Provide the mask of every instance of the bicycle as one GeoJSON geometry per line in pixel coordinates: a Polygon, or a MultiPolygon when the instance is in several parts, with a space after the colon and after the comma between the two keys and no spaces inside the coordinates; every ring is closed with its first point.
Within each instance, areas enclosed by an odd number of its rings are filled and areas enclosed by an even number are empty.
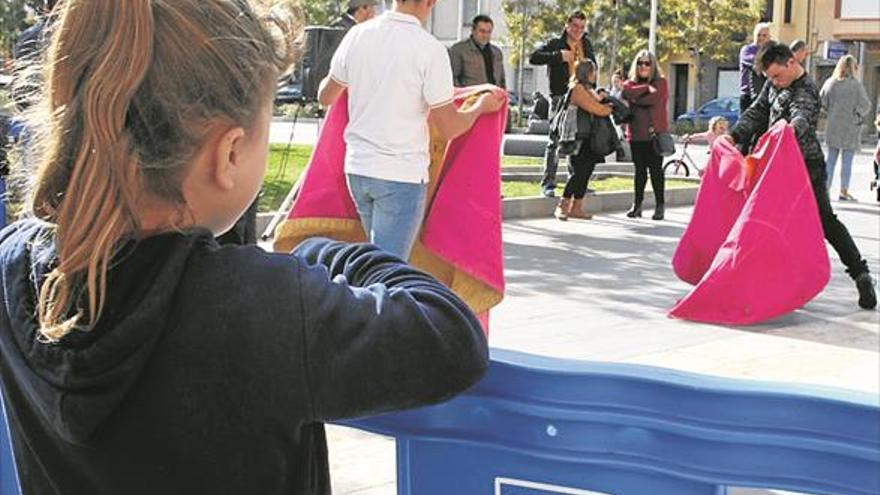
{"type": "Polygon", "coordinates": [[[690,142],[690,139],[684,139],[682,145],[680,155],[671,159],[665,163],[663,169],[664,175],[668,176],[689,177],[691,168],[699,172],[701,170],[687,152],[687,147],[690,142]]]}

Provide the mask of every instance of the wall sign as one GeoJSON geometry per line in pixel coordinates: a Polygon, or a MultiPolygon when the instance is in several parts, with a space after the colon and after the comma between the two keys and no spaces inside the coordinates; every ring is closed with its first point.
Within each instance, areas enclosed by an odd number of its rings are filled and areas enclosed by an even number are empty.
{"type": "Polygon", "coordinates": [[[609,493],[592,491],[581,489],[554,485],[508,478],[495,478],[495,495],[613,495],[609,493]]]}

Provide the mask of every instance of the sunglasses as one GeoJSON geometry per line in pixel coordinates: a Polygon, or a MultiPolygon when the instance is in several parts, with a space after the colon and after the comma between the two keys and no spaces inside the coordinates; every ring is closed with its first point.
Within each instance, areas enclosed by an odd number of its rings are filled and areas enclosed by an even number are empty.
{"type": "Polygon", "coordinates": [[[644,67],[651,67],[652,65],[653,64],[649,61],[638,61],[637,64],[637,66],[644,67]]]}

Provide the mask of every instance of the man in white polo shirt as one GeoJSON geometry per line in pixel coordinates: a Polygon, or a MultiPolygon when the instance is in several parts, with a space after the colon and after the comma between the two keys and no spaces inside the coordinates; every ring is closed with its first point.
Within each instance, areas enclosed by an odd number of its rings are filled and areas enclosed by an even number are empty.
{"type": "Polygon", "coordinates": [[[328,77],[322,81],[317,97],[323,106],[335,103],[344,90],[348,90],[349,123],[345,133],[346,147],[345,169],[349,187],[363,225],[371,242],[404,259],[408,258],[424,217],[429,161],[428,116],[443,138],[449,140],[469,130],[479,115],[498,111],[504,103],[504,93],[498,88],[481,96],[475,105],[465,111],[459,111],[453,103],[453,79],[447,49],[422,27],[437,0],[396,0],[393,10],[351,29],[335,52],[328,77]]]}

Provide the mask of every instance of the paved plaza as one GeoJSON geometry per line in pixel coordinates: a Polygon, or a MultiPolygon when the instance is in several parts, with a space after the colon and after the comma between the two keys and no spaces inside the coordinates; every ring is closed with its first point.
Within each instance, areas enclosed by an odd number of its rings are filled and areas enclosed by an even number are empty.
{"type": "MultiPolygon", "coordinates": [[[[736,328],[707,325],[669,319],[664,315],[674,302],[688,292],[689,286],[675,278],[669,261],[690,216],[691,208],[670,209],[665,222],[631,221],[622,214],[602,215],[590,221],[559,222],[552,218],[504,222],[507,292],[505,301],[492,313],[490,343],[497,347],[557,357],[646,364],[717,375],[834,386],[874,392],[880,391],[880,312],[859,310],[856,289],[832,251],[832,278],[826,289],[803,309],[765,324],[736,328]]],[[[394,444],[390,440],[340,428],[330,428],[330,449],[335,493],[353,495],[394,495],[394,444]]],[[[860,204],[835,205],[843,221],[849,226],[875,273],[880,265],[880,208],[864,194],[860,204]]]]}
{"type": "MultiPolygon", "coordinates": [[[[506,299],[491,313],[491,346],[556,357],[645,364],[716,375],[849,388],[880,393],[880,312],[860,310],[856,304],[857,291],[832,250],[832,279],[824,291],[802,309],[772,321],[751,327],[726,327],[693,323],[666,318],[666,311],[690,290],[687,284],[676,279],[669,262],[690,217],[693,208],[669,209],[666,221],[628,220],[622,213],[597,215],[593,220],[560,222],[551,218],[508,221],[503,224],[507,288],[506,299]]],[[[329,436],[334,492],[339,495],[395,495],[394,443],[388,439],[338,427],[330,427],[329,436]]],[[[833,203],[841,219],[849,227],[874,273],[880,272],[880,207],[866,187],[871,175],[869,153],[857,154],[851,190],[860,203],[833,203]]],[[[705,149],[695,149],[694,156],[705,160],[705,149]]]]}

